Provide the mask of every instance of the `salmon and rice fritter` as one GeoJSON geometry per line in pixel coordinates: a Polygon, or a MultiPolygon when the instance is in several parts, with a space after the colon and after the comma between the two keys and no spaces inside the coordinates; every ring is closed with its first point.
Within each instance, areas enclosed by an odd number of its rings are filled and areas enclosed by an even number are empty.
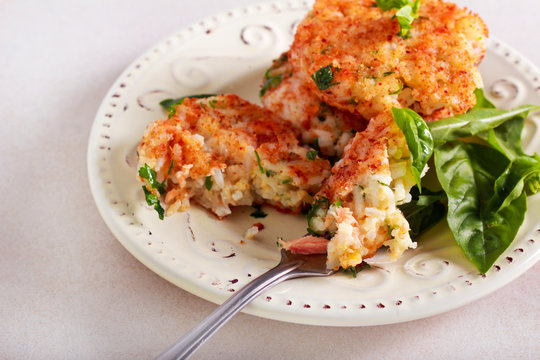
{"type": "MultiPolygon", "coordinates": [[[[139,147],[139,165],[151,167],[165,187],[166,215],[186,210],[193,200],[221,218],[231,214],[230,206],[266,204],[295,213],[307,208],[308,235],[280,244],[285,248],[298,253],[327,253],[327,268],[354,267],[373,255],[383,246],[388,246],[391,259],[396,259],[407,249],[416,247],[409,234],[409,224],[398,206],[411,200],[410,190],[416,184],[411,168],[411,159],[405,138],[392,116],[391,108],[411,108],[428,121],[466,112],[475,105],[474,90],[483,86],[477,67],[484,56],[487,28],[479,17],[453,4],[437,0],[423,0],[408,36],[401,34],[395,10],[382,11],[373,0],[316,0],[312,10],[299,25],[291,48],[276,59],[264,75],[260,95],[263,108],[231,95],[186,99],[176,107],[174,115],[149,125],[139,147]]],[[[159,195],[142,177],[147,190],[159,195]]]]}
{"type": "MultiPolygon", "coordinates": [[[[138,149],[140,167],[147,165],[154,170],[159,181],[166,181],[165,202],[167,206],[166,215],[189,209],[191,199],[217,215],[221,219],[231,213],[230,207],[258,203],[267,203],[281,209],[296,213],[311,202],[312,195],[317,192],[330,173],[330,162],[315,156],[308,158],[309,148],[299,146],[298,135],[290,125],[278,118],[269,111],[233,95],[223,95],[200,99],[185,99],[176,109],[174,115],[167,119],[157,121],[148,125],[138,149]]],[[[157,191],[147,184],[147,191],[157,191]]]]}
{"type": "Polygon", "coordinates": [[[485,39],[488,35],[486,26],[480,18],[454,4],[436,0],[421,0],[418,17],[414,22],[408,39],[398,35],[400,28],[397,20],[393,19],[397,10],[383,11],[371,0],[317,0],[312,10],[298,27],[290,53],[290,60],[298,74],[324,102],[339,108],[363,116],[368,119],[394,107],[409,107],[428,120],[441,118],[465,112],[475,105],[474,89],[481,87],[481,78],[477,67],[485,53],[485,39]],[[312,76],[330,79],[319,88],[312,80],[312,76]]]}
{"type": "Polygon", "coordinates": [[[301,140],[303,144],[315,146],[319,149],[321,155],[327,157],[340,157],[345,147],[357,131],[363,130],[366,126],[366,120],[347,111],[342,111],[327,104],[314,94],[309,84],[299,77],[288,60],[288,53],[283,53],[266,72],[263,87],[260,93],[263,106],[287,121],[293,126],[300,131],[302,136],[301,140]]]}

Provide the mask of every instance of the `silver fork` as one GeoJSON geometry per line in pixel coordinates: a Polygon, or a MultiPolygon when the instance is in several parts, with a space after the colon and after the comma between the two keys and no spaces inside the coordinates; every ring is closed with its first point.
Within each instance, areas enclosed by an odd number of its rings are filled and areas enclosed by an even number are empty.
{"type": "Polygon", "coordinates": [[[305,255],[293,254],[283,248],[281,251],[281,260],[279,264],[258,277],[243,287],[215,310],[198,325],[191,330],[168,349],[159,355],[156,360],[187,359],[207,340],[232,317],[256,297],[263,291],[272,287],[283,281],[290,279],[304,277],[321,277],[333,274],[336,271],[326,269],[326,255],[305,255]]]}

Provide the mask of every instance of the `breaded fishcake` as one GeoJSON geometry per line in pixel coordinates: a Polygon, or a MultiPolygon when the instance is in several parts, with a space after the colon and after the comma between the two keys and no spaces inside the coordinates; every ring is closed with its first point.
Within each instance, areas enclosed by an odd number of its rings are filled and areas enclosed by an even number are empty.
{"type": "Polygon", "coordinates": [[[485,39],[488,34],[486,26],[478,16],[453,4],[438,0],[422,0],[418,16],[412,25],[411,38],[404,39],[398,35],[399,29],[398,21],[394,17],[396,10],[384,12],[376,6],[374,0],[316,0],[313,9],[298,27],[290,53],[290,61],[301,77],[322,100],[333,106],[370,118],[393,107],[410,107],[428,120],[436,119],[465,112],[475,105],[474,89],[481,87],[481,78],[477,68],[485,52],[485,39]]]}
{"type": "Polygon", "coordinates": [[[296,75],[291,65],[288,61],[288,53],[284,53],[277,59],[273,63],[266,73],[261,91],[261,99],[263,106],[290,123],[302,133],[302,142],[319,148],[322,156],[341,156],[344,148],[356,131],[361,131],[365,129],[365,120],[346,111],[341,111],[328,105],[314,94],[309,85],[296,75]]]}
{"type": "Polygon", "coordinates": [[[321,236],[318,241],[312,235],[289,243],[283,243],[284,248],[291,248],[298,252],[309,253],[320,249],[325,237],[331,239],[327,243],[327,267],[335,269],[339,267],[346,268],[360,264],[364,259],[372,257],[381,246],[385,245],[390,248],[390,258],[395,259],[401,255],[405,249],[416,247],[409,235],[409,225],[402,212],[396,206],[411,200],[409,192],[415,182],[411,172],[409,152],[404,137],[389,113],[383,113],[370,121],[366,130],[357,134],[345,149],[344,157],[333,166],[331,176],[326,181],[321,190],[315,197],[315,201],[308,219],[310,229],[321,236]]]}
{"type": "MultiPolygon", "coordinates": [[[[159,181],[165,180],[165,201],[168,205],[167,214],[187,210],[191,198],[221,218],[231,213],[230,206],[267,203],[292,212],[299,212],[305,204],[310,202],[313,194],[318,191],[323,181],[330,173],[329,162],[309,153],[309,149],[299,146],[296,131],[288,124],[275,116],[267,110],[243,100],[235,95],[224,95],[201,99],[185,99],[182,104],[176,106],[176,112],[171,118],[157,121],[148,126],[138,149],[140,167],[147,165],[156,171],[159,181]]],[[[146,182],[146,189],[158,194],[146,182]]]]}

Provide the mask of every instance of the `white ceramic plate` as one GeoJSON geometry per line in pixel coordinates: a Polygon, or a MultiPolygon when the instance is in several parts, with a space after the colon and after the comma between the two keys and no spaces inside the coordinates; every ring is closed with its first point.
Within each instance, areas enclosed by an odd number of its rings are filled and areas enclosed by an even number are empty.
{"type": "MultiPolygon", "coordinates": [[[[97,114],[89,140],[88,169],[91,188],[101,215],[118,240],[140,261],[164,278],[190,292],[215,303],[221,303],[236,290],[277,263],[280,255],[275,243],[278,236],[288,239],[304,234],[306,226],[305,218],[280,214],[265,206],[268,217],[261,219],[250,218],[251,208],[238,208],[227,220],[219,221],[195,206],[187,213],[177,214],[162,221],[145,203],[141,186],[136,177],[136,147],[147,124],[165,115],[157,103],[166,98],[193,94],[233,92],[256,103],[262,75],[273,59],[290,46],[296,24],[306,13],[311,4],[300,1],[279,1],[245,8],[207,19],[166,39],[144,54],[125,70],[107,94],[97,114]],[[241,243],[243,235],[250,225],[260,221],[266,227],[254,240],[241,243]]],[[[298,279],[283,283],[263,294],[245,309],[247,313],[274,319],[298,323],[341,326],[386,324],[421,318],[453,309],[479,298],[503,286],[530,268],[540,257],[540,225],[535,217],[540,211],[540,196],[529,198],[529,212],[516,240],[485,276],[481,276],[459,250],[445,225],[435,227],[419,240],[419,246],[394,263],[387,261],[384,251],[371,260],[372,269],[361,272],[356,279],[339,273],[329,278],[298,279]]],[[[540,71],[513,50],[496,40],[491,39],[481,69],[488,95],[498,106],[509,108],[525,103],[540,103],[540,71]]],[[[529,152],[540,152],[540,116],[531,116],[526,125],[525,145],[529,152]]]]}

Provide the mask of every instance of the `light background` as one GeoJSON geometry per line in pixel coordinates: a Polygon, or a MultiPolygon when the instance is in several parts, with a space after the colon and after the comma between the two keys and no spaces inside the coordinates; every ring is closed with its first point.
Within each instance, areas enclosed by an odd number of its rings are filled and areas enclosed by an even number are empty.
{"type": "MultiPolygon", "coordinates": [[[[256,2],[245,0],[152,0],[104,0],[80,1],[0,0],[0,359],[141,359],[154,357],[214,309],[214,305],[173,286],[144,267],[118,243],[100,218],[89,191],[86,170],[86,145],[94,116],[105,93],[122,70],[150,46],[174,32],[211,15],[256,2]]],[[[296,325],[239,314],[198,351],[193,359],[473,359],[540,358],[540,263],[513,282],[477,302],[445,314],[407,323],[366,328],[337,328],[296,325]]],[[[540,63],[539,22],[540,2],[527,0],[462,0],[457,2],[480,13],[495,36],[511,45],[539,67],[540,63]]]]}

